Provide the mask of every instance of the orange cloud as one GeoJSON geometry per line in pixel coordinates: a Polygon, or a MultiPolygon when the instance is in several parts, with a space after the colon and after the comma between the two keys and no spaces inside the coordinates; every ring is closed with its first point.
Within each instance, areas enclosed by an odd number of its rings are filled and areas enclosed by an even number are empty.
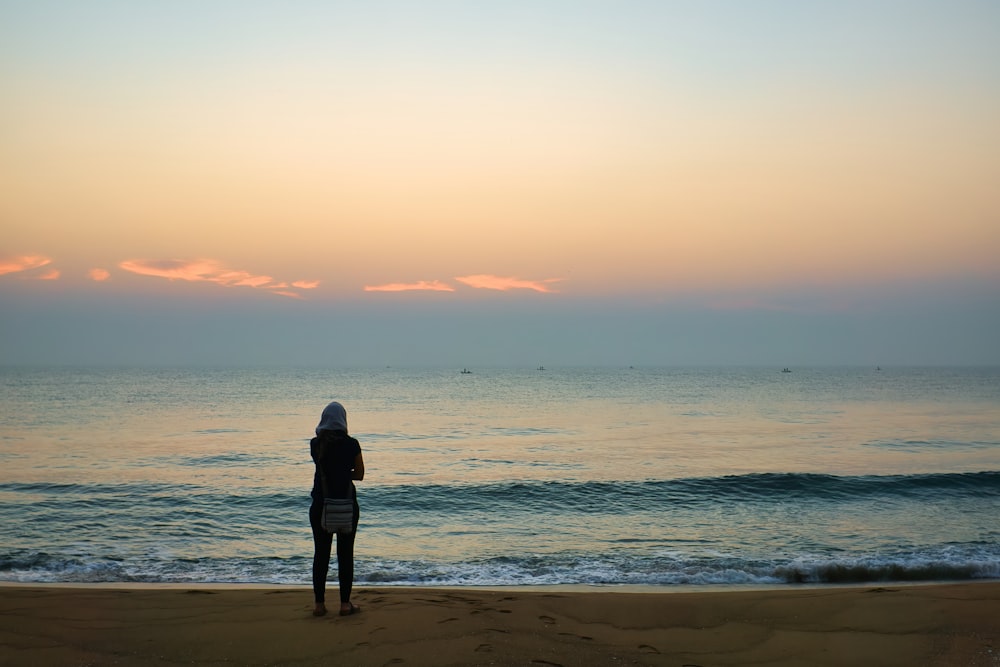
{"type": "MultiPolygon", "coordinates": [[[[182,280],[196,282],[209,282],[228,287],[248,287],[268,290],[278,295],[302,298],[299,294],[288,290],[288,282],[275,282],[271,276],[253,274],[247,271],[233,270],[214,260],[200,259],[198,260],[127,260],[120,263],[120,268],[136,274],[173,280],[182,280]]],[[[317,286],[319,281],[313,281],[310,288],[317,286]]]]}
{"type": "Polygon", "coordinates": [[[52,260],[46,257],[37,255],[26,255],[7,259],[0,259],[0,275],[30,270],[35,269],[50,264],[52,260]]]}
{"type": "Polygon", "coordinates": [[[458,281],[470,287],[481,289],[488,289],[504,291],[515,289],[527,289],[545,293],[551,293],[555,291],[547,285],[562,280],[557,278],[537,281],[524,280],[512,277],[502,277],[482,274],[454,278],[458,281]]]}
{"type": "Polygon", "coordinates": [[[318,287],[321,281],[315,280],[310,281],[304,280],[300,280],[292,283],[292,286],[301,289],[314,289],[318,287]]]}
{"type": "Polygon", "coordinates": [[[36,277],[37,280],[55,280],[59,279],[61,274],[59,270],[55,269],[52,269],[36,277]]]}
{"type": "Polygon", "coordinates": [[[285,290],[271,290],[272,293],[278,295],[285,296],[298,299],[302,299],[303,295],[285,290]]]}
{"type": "Polygon", "coordinates": [[[88,271],[88,276],[93,280],[99,282],[107,281],[110,277],[110,272],[104,269],[100,268],[95,268],[88,271]]]}
{"type": "Polygon", "coordinates": [[[393,283],[375,286],[365,286],[363,291],[378,292],[390,292],[413,291],[419,290],[428,291],[438,291],[453,292],[454,288],[447,284],[436,280],[434,281],[420,281],[416,283],[393,283]]]}

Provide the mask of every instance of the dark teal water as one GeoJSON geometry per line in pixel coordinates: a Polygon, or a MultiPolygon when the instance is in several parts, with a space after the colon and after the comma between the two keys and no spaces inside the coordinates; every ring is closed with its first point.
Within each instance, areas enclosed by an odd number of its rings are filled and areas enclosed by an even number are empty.
{"type": "Polygon", "coordinates": [[[770,369],[476,369],[465,376],[456,369],[6,369],[0,370],[0,580],[307,583],[312,549],[306,514],[312,472],[307,441],[327,400],[340,399],[348,408],[351,431],[362,442],[369,476],[358,485],[362,516],[357,545],[357,580],[363,584],[509,585],[514,584],[742,584],[946,580],[1000,578],[1000,369],[770,369]]]}

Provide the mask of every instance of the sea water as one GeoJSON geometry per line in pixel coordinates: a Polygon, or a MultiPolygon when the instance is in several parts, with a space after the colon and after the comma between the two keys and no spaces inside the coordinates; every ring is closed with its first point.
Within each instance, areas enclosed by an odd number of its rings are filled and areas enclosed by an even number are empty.
{"type": "Polygon", "coordinates": [[[134,582],[308,584],[313,546],[307,516],[313,472],[308,443],[325,403],[339,399],[347,408],[351,433],[361,441],[368,474],[357,486],[362,513],[355,552],[358,585],[718,585],[990,579],[1000,577],[1000,368],[950,368],[686,368],[414,369],[297,369],[5,368],[0,377],[0,582],[134,582]]]}

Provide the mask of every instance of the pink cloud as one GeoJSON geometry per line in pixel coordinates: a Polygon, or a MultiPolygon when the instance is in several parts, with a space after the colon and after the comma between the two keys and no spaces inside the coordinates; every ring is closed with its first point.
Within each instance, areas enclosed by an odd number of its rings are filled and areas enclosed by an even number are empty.
{"type": "Polygon", "coordinates": [[[416,283],[393,283],[375,286],[365,286],[363,291],[376,292],[426,291],[438,291],[453,292],[454,288],[447,284],[436,280],[434,281],[420,281],[416,283]]]}
{"type": "Polygon", "coordinates": [[[95,268],[88,271],[88,276],[93,280],[97,282],[102,282],[108,280],[110,277],[110,272],[104,269],[100,268],[95,268]]]}
{"type": "Polygon", "coordinates": [[[4,259],[0,259],[0,275],[30,270],[44,266],[51,263],[52,259],[39,255],[27,255],[4,259]]]}
{"type": "Polygon", "coordinates": [[[506,291],[514,289],[526,289],[544,293],[551,293],[557,291],[550,288],[547,284],[563,280],[558,278],[535,281],[518,279],[513,277],[502,277],[484,274],[480,274],[454,278],[460,282],[472,288],[506,291]]]}
{"type": "Polygon", "coordinates": [[[275,282],[271,276],[255,274],[246,271],[230,269],[217,260],[199,259],[197,260],[127,260],[120,263],[120,268],[136,274],[173,280],[181,280],[195,282],[209,282],[228,287],[246,287],[269,290],[273,293],[294,298],[301,298],[300,294],[288,290],[288,282],[275,282]]]}
{"type": "Polygon", "coordinates": [[[172,280],[199,281],[206,281],[228,286],[251,284],[257,286],[271,282],[270,276],[255,276],[248,272],[231,270],[214,260],[127,260],[120,263],[121,268],[136,274],[164,278],[172,280]]]}
{"type": "Polygon", "coordinates": [[[301,289],[314,289],[318,287],[321,281],[315,280],[310,281],[304,280],[300,280],[292,283],[292,286],[301,289]]]}
{"type": "Polygon", "coordinates": [[[209,276],[216,275],[221,272],[217,264],[209,261],[196,261],[192,262],[180,260],[126,260],[119,264],[120,268],[136,274],[171,279],[176,279],[192,281],[208,280],[209,276]]]}
{"type": "Polygon", "coordinates": [[[60,271],[56,269],[52,269],[36,277],[37,280],[44,280],[48,281],[53,280],[58,280],[61,275],[60,271]]]}

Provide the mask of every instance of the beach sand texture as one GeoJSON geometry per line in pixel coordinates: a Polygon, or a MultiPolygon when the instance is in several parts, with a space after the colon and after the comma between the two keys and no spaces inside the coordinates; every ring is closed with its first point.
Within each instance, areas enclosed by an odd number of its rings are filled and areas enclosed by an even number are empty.
{"type": "Polygon", "coordinates": [[[646,665],[697,666],[734,665],[1000,665],[1000,582],[937,585],[845,587],[661,593],[420,588],[358,589],[353,599],[364,609],[357,616],[313,618],[311,593],[303,588],[267,589],[47,587],[11,586],[0,588],[0,665],[293,665],[646,665]]]}

